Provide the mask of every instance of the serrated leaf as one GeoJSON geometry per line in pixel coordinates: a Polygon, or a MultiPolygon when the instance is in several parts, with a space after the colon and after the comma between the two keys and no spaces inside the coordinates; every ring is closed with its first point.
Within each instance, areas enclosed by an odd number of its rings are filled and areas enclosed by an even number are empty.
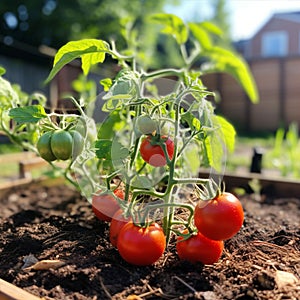
{"type": "Polygon", "coordinates": [[[17,122],[20,123],[36,123],[41,119],[47,117],[47,115],[44,109],[41,105],[33,105],[31,106],[19,107],[10,109],[9,114],[9,116],[17,122]]]}
{"type": "Polygon", "coordinates": [[[100,139],[95,142],[96,154],[96,155],[98,159],[102,159],[111,160],[111,155],[112,141],[107,139],[100,139]]]}
{"type": "Polygon", "coordinates": [[[235,144],[235,140],[236,132],[232,124],[231,124],[224,118],[220,116],[214,116],[214,124],[215,122],[216,126],[219,126],[222,137],[224,140],[226,146],[230,153],[234,151],[235,144]]]}
{"type": "Polygon", "coordinates": [[[100,83],[103,87],[105,92],[109,91],[109,90],[112,85],[112,79],[110,78],[107,78],[100,80],[100,83]]]}
{"type": "Polygon", "coordinates": [[[182,121],[187,122],[190,128],[193,130],[199,131],[201,127],[201,123],[199,119],[196,118],[193,114],[189,112],[185,112],[185,113],[181,115],[181,117],[182,121]]]}
{"type": "Polygon", "coordinates": [[[4,75],[6,73],[6,69],[1,66],[0,67],[0,76],[4,75]]]}
{"type": "Polygon", "coordinates": [[[201,158],[199,154],[199,145],[195,144],[189,144],[187,147],[187,148],[184,153],[184,167],[186,171],[193,175],[197,175],[201,163],[200,158],[201,158]]]}
{"type": "Polygon", "coordinates": [[[7,109],[13,107],[14,107],[19,103],[19,99],[18,95],[14,89],[9,81],[1,77],[0,78],[0,108],[3,109],[7,109]]]}
{"type": "Polygon", "coordinates": [[[151,20],[152,20],[160,24],[164,25],[164,26],[161,32],[165,34],[168,34],[174,36],[178,44],[182,44],[186,42],[188,38],[188,30],[185,24],[182,19],[175,15],[171,14],[159,13],[160,14],[155,14],[151,16],[151,20]]]}
{"type": "Polygon", "coordinates": [[[195,118],[193,118],[192,123],[192,124],[196,131],[199,131],[201,127],[201,124],[199,119],[195,118]]]}
{"type": "Polygon", "coordinates": [[[203,50],[209,50],[212,46],[211,38],[210,37],[206,30],[201,27],[201,25],[195,23],[191,23],[190,22],[189,27],[192,33],[196,39],[199,43],[203,50]]]}
{"type": "Polygon", "coordinates": [[[81,58],[82,62],[82,68],[85,75],[87,75],[92,65],[103,62],[105,58],[105,53],[109,53],[109,46],[106,42],[102,40],[92,39],[84,39],[82,40],[69,42],[60,48],[55,56],[54,60],[53,67],[46,81],[49,82],[64,66],[77,58],[81,58]]]}
{"type": "Polygon", "coordinates": [[[112,145],[111,151],[112,162],[115,168],[123,168],[124,166],[124,161],[129,155],[129,150],[120,143],[116,141],[114,141],[112,145]]]}
{"type": "Polygon", "coordinates": [[[250,99],[253,103],[257,103],[259,98],[257,89],[255,81],[250,70],[249,69],[247,64],[241,56],[229,50],[223,48],[217,47],[211,47],[208,51],[204,51],[203,55],[210,59],[211,63],[205,64],[203,65],[208,67],[201,70],[207,73],[218,71],[219,72],[224,72],[232,75],[241,85],[247,94],[250,99]]]}
{"type": "Polygon", "coordinates": [[[199,25],[209,33],[214,34],[218,36],[221,36],[223,34],[223,30],[219,27],[213,23],[208,21],[202,21],[204,22],[200,22],[199,25]]]}
{"type": "Polygon", "coordinates": [[[204,146],[207,160],[208,160],[210,166],[212,167],[219,172],[222,170],[223,162],[225,161],[226,157],[225,158],[226,153],[223,148],[223,144],[222,141],[218,135],[219,134],[215,134],[215,132],[213,132],[207,136],[204,141],[204,146]]]}

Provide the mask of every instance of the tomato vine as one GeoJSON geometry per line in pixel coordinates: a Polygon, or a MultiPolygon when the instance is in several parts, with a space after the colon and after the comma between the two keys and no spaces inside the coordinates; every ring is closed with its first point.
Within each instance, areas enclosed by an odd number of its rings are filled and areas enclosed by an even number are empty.
{"type": "MultiPolygon", "coordinates": [[[[201,79],[206,74],[213,71],[222,71],[230,73],[239,81],[252,101],[257,101],[257,94],[255,84],[245,62],[233,51],[221,48],[213,43],[216,28],[211,24],[186,24],[176,16],[168,14],[159,14],[152,17],[152,21],[159,23],[163,28],[163,32],[175,38],[184,63],[180,68],[168,68],[148,71],[143,69],[138,49],[128,42],[128,48],[120,52],[117,48],[116,43],[93,39],[87,39],[70,42],[60,48],[55,56],[53,67],[46,81],[49,82],[67,64],[74,59],[81,58],[83,74],[87,76],[93,66],[103,63],[109,54],[121,69],[115,78],[105,78],[100,81],[105,92],[101,95],[103,102],[102,111],[108,115],[97,127],[93,119],[85,110],[92,100],[88,97],[81,99],[70,98],[77,110],[78,114],[59,113],[55,112],[46,113],[44,108],[46,102],[43,97],[36,97],[38,104],[32,105],[30,97],[22,99],[17,95],[12,85],[0,76],[1,96],[5,101],[0,105],[1,128],[13,142],[40,155],[48,161],[55,171],[59,171],[90,201],[97,216],[109,222],[119,208],[124,212],[124,220],[128,220],[131,225],[120,228],[120,236],[128,242],[149,246],[153,237],[143,240],[143,236],[151,232],[160,235],[157,240],[153,239],[156,249],[156,255],[148,261],[143,261],[142,255],[133,248],[129,249],[124,241],[117,242],[114,234],[114,244],[122,247],[122,257],[128,257],[129,263],[135,263],[134,255],[139,257],[138,265],[153,263],[161,256],[173,233],[179,236],[180,257],[187,258],[190,254],[184,250],[184,244],[197,244],[214,245],[216,250],[215,259],[200,259],[203,263],[212,262],[220,257],[223,247],[223,242],[211,242],[201,236],[205,230],[194,220],[196,202],[190,201],[189,193],[195,194],[195,189],[210,192],[208,200],[218,195],[219,186],[211,183],[213,178],[198,178],[199,168],[211,168],[222,175],[227,150],[233,151],[235,132],[234,127],[224,118],[217,115],[210,99],[215,94],[206,88],[201,79]],[[159,83],[163,85],[171,82],[172,87],[169,93],[161,93],[159,83]],[[112,185],[116,183],[123,192],[121,197],[112,192],[112,185]],[[62,167],[55,163],[57,159],[63,160],[67,163],[62,167]],[[73,140],[73,155],[69,152],[70,144],[73,140]],[[105,216],[99,211],[105,203],[105,216]],[[180,210],[185,212],[185,217],[177,216],[180,210]],[[162,244],[162,233],[165,240],[162,244]],[[156,222],[161,222],[162,228],[156,222]]],[[[243,218],[239,218],[233,233],[228,234],[227,237],[237,233],[242,224],[243,218]]]]}

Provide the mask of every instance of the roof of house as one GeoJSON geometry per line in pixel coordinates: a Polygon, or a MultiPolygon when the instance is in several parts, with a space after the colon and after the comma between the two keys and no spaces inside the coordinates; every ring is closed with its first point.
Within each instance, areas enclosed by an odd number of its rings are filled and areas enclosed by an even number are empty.
{"type": "Polygon", "coordinates": [[[294,11],[290,12],[276,13],[271,17],[278,18],[294,22],[299,22],[300,24],[300,11],[294,11]]]}

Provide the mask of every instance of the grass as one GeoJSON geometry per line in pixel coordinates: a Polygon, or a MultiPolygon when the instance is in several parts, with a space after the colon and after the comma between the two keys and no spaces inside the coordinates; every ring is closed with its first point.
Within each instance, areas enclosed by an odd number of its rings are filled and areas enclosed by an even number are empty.
{"type": "MultiPolygon", "coordinates": [[[[19,171],[19,169],[18,162],[10,161],[3,161],[1,162],[0,175],[0,183],[6,181],[10,178],[14,177],[14,178],[18,177],[19,171]]],[[[15,153],[21,152],[22,150],[17,146],[13,144],[1,141],[0,146],[0,155],[15,153]]]]}
{"type": "Polygon", "coordinates": [[[0,143],[0,155],[3,154],[7,154],[21,152],[22,150],[23,149],[19,149],[21,148],[13,144],[9,143],[0,143]]]}
{"type": "Polygon", "coordinates": [[[255,148],[260,150],[263,154],[262,163],[262,169],[268,169],[272,168],[272,164],[268,158],[268,154],[273,150],[274,144],[275,139],[273,134],[261,134],[254,136],[255,135],[246,136],[240,135],[242,136],[237,136],[236,141],[235,151],[228,155],[226,165],[226,170],[232,172],[243,171],[247,171],[250,169],[253,153],[255,148]]]}
{"type": "Polygon", "coordinates": [[[299,163],[300,159],[300,139],[297,131],[294,127],[294,131],[285,131],[285,137],[279,142],[274,133],[266,134],[245,136],[241,135],[236,138],[236,145],[234,153],[228,155],[226,165],[226,170],[230,172],[238,173],[239,171],[248,172],[250,169],[254,148],[260,148],[263,154],[262,159],[262,173],[266,175],[279,176],[291,179],[300,179],[300,167],[299,163]]]}

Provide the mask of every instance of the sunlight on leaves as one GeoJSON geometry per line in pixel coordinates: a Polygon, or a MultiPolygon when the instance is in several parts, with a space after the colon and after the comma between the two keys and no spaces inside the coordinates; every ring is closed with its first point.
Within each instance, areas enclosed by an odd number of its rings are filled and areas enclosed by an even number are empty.
{"type": "Polygon", "coordinates": [[[35,123],[39,121],[41,119],[47,117],[47,115],[44,109],[41,105],[31,105],[33,106],[18,107],[10,109],[9,114],[9,116],[17,122],[20,123],[35,123]]]}
{"type": "Polygon", "coordinates": [[[77,58],[81,58],[82,64],[82,68],[85,75],[87,75],[92,65],[99,63],[102,63],[105,59],[105,53],[110,53],[108,43],[102,40],[92,39],[84,39],[82,40],[69,42],[60,48],[55,56],[54,61],[53,67],[46,81],[49,82],[64,66],[77,58]]]}
{"type": "Polygon", "coordinates": [[[172,14],[168,14],[160,13],[152,16],[151,15],[151,20],[152,20],[164,26],[161,32],[165,34],[172,35],[176,40],[178,44],[183,44],[187,41],[188,37],[188,31],[186,26],[182,20],[177,16],[172,14]]]}
{"type": "Polygon", "coordinates": [[[210,61],[203,65],[202,71],[206,73],[219,72],[224,72],[229,74],[233,76],[241,85],[253,103],[258,103],[258,93],[256,85],[253,77],[251,73],[247,64],[241,56],[226,49],[218,47],[212,47],[208,51],[204,52],[204,56],[208,57],[210,61]]]}
{"type": "Polygon", "coordinates": [[[224,141],[226,146],[230,153],[234,151],[235,144],[235,140],[236,132],[232,124],[231,124],[224,118],[220,116],[214,116],[213,119],[217,127],[218,125],[219,127],[222,138],[224,141]]]}
{"type": "Polygon", "coordinates": [[[210,37],[208,33],[198,24],[195,23],[191,23],[190,22],[189,27],[192,33],[199,43],[202,48],[202,49],[207,50],[211,48],[212,46],[211,38],[210,37]]]}

